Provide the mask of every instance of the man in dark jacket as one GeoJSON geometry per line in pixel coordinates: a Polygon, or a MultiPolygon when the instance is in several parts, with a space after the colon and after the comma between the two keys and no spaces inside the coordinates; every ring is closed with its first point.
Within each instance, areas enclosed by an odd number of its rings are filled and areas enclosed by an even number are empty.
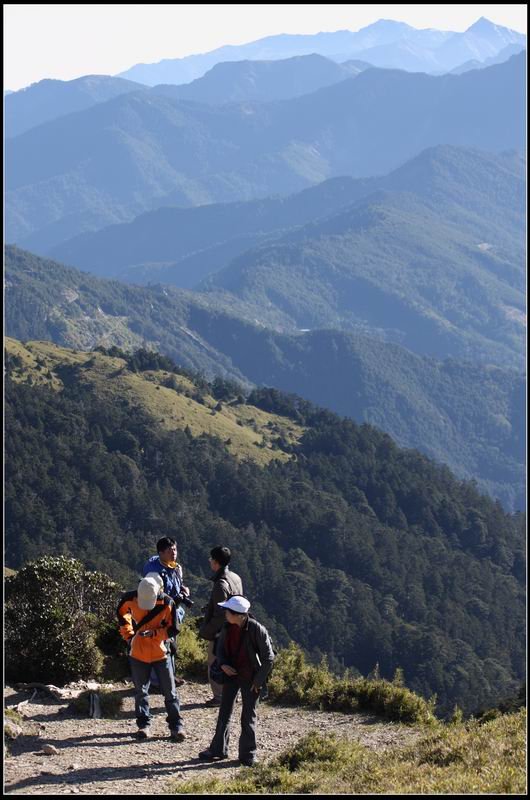
{"type": "Polygon", "coordinates": [[[226,610],[226,621],[220,634],[217,649],[217,660],[228,681],[222,684],[222,699],[215,733],[209,748],[199,753],[199,758],[207,762],[227,758],[230,732],[230,720],[237,693],[241,691],[242,702],[241,733],[239,740],[239,762],[246,766],[253,766],[256,762],[256,730],[257,708],[261,690],[264,686],[270,673],[274,659],[274,653],[269,635],[265,627],[248,615],[250,604],[246,598],[236,595],[218,605],[226,610]]]}
{"type": "Polygon", "coordinates": [[[231,558],[231,550],[225,546],[216,546],[211,551],[210,566],[214,574],[211,579],[213,583],[210,599],[206,608],[204,620],[199,630],[199,636],[209,641],[208,654],[208,673],[213,696],[210,700],[206,701],[206,705],[213,706],[220,706],[222,693],[222,685],[213,681],[210,675],[210,667],[215,658],[215,644],[225,620],[224,609],[218,605],[234,595],[243,595],[242,581],[238,575],[227,568],[231,558]]]}

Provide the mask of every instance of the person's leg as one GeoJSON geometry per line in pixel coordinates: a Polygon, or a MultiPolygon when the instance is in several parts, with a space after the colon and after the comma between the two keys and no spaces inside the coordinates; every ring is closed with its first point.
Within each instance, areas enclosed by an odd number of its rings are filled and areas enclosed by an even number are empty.
{"type": "Polygon", "coordinates": [[[164,695],[166,711],[167,711],[167,721],[169,725],[170,731],[176,731],[180,732],[183,727],[182,718],[180,712],[180,705],[178,695],[175,686],[174,675],[170,655],[164,660],[154,662],[153,667],[156,673],[160,687],[164,695]]]}
{"type": "Polygon", "coordinates": [[[129,661],[132,678],[135,688],[135,707],[137,724],[139,729],[144,729],[150,725],[149,692],[151,664],[139,660],[129,656],[129,661]]]}
{"type": "Polygon", "coordinates": [[[210,667],[215,659],[214,646],[215,648],[215,641],[209,641],[208,648],[208,676],[213,696],[213,698],[217,703],[221,703],[221,701],[223,690],[223,685],[219,684],[212,680],[210,673],[210,667]]]}
{"type": "Polygon", "coordinates": [[[230,733],[230,720],[235,700],[239,687],[238,681],[233,681],[222,685],[222,696],[216,728],[216,730],[209,749],[211,753],[217,756],[226,756],[228,753],[228,748],[230,733]]]}
{"type": "Polygon", "coordinates": [[[256,762],[256,753],[257,749],[256,734],[257,707],[259,700],[259,694],[253,691],[251,682],[243,681],[241,683],[242,708],[241,721],[241,733],[239,741],[239,760],[247,765],[256,762]]]}

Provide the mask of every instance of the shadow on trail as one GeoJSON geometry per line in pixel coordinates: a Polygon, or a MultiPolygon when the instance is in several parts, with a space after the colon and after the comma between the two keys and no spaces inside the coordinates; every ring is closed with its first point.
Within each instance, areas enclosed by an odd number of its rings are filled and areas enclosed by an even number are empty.
{"type": "MultiPolygon", "coordinates": [[[[9,786],[9,793],[17,792],[36,786],[81,785],[104,781],[114,782],[163,777],[171,778],[177,772],[199,772],[208,769],[222,770],[235,766],[239,763],[236,759],[219,762],[205,763],[196,758],[177,761],[171,766],[161,766],[150,764],[139,764],[132,766],[92,768],[75,770],[55,775],[40,775],[22,780],[9,786]]],[[[119,794],[119,787],[115,793],[119,794]]]]}

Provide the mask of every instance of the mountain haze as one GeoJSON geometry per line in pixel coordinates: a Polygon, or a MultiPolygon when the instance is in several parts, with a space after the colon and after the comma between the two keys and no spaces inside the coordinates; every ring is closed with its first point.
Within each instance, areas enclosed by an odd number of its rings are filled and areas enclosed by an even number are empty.
{"type": "MultiPolygon", "coordinates": [[[[464,230],[470,229],[476,237],[506,251],[515,263],[522,258],[520,231],[523,225],[525,161],[514,153],[496,155],[460,148],[439,146],[424,152],[386,176],[364,179],[334,178],[291,196],[228,204],[213,204],[192,209],[164,208],[139,216],[130,223],[112,226],[93,233],[83,234],[52,249],[50,257],[104,277],[115,277],[135,283],[161,282],[192,289],[211,272],[217,272],[234,258],[260,243],[281,238],[291,229],[332,215],[378,191],[402,191],[415,193],[436,213],[449,218],[464,230]]],[[[517,285],[521,286],[522,270],[517,285]]]]}
{"type": "Polygon", "coordinates": [[[101,75],[89,75],[70,81],[46,79],[33,84],[26,88],[10,94],[5,101],[5,137],[14,137],[34,127],[61,116],[88,108],[96,104],[141,88],[140,84],[119,78],[101,75]]]}
{"type": "Polygon", "coordinates": [[[225,103],[256,102],[268,102],[300,96],[356,75],[364,68],[350,62],[342,65],[315,54],[276,61],[250,61],[224,62],[216,65],[202,77],[188,84],[178,86],[170,85],[155,86],[151,91],[173,98],[190,100],[218,105],[225,103]]]}
{"type": "Polygon", "coordinates": [[[523,53],[500,65],[460,75],[435,77],[369,68],[352,78],[298,98],[268,104],[215,107],[174,100],[143,92],[129,94],[40,126],[6,142],[6,239],[42,252],[83,231],[130,220],[141,213],[165,205],[191,205],[249,199],[277,193],[288,194],[336,175],[368,176],[387,173],[431,145],[445,143],[496,151],[524,148],[525,124],[522,109],[526,59],[523,53]]]}
{"type": "Polygon", "coordinates": [[[501,367],[483,367],[419,357],[396,345],[336,331],[315,331],[303,334],[282,335],[252,323],[252,310],[234,298],[225,304],[218,298],[161,286],[140,288],[94,277],[9,247],[6,254],[6,333],[21,339],[44,339],[81,350],[116,345],[129,351],[143,346],[158,349],[187,368],[236,381],[246,387],[253,384],[273,386],[296,393],[357,420],[376,423],[404,446],[417,448],[448,465],[461,477],[476,478],[482,489],[501,499],[507,509],[524,508],[524,377],[501,367]]]}
{"type": "Polygon", "coordinates": [[[160,83],[183,84],[200,77],[217,64],[227,61],[262,60],[276,60],[314,53],[342,62],[352,58],[359,58],[377,66],[425,72],[447,72],[473,57],[481,61],[496,54],[508,43],[526,44],[526,36],[502,26],[498,26],[483,17],[462,33],[429,29],[417,29],[405,23],[386,19],[381,19],[355,32],[347,30],[309,35],[283,35],[271,36],[241,46],[225,46],[204,54],[198,54],[176,59],[165,59],[156,64],[137,64],[119,75],[152,86],[160,83]]]}

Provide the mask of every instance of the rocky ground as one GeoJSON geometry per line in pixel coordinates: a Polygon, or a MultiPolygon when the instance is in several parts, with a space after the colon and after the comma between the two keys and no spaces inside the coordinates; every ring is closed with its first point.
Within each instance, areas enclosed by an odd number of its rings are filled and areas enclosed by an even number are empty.
{"type": "MultiPolygon", "coordinates": [[[[4,792],[8,794],[27,794],[151,795],[171,792],[170,784],[188,779],[222,774],[227,777],[242,769],[237,760],[237,739],[239,732],[239,714],[235,711],[229,760],[211,764],[200,762],[197,753],[209,745],[217,718],[217,709],[204,707],[203,703],[209,696],[209,688],[204,684],[187,683],[179,689],[187,739],[179,744],[169,741],[162,695],[151,695],[151,705],[155,714],[152,739],[137,741],[132,686],[127,684],[119,687],[124,697],[123,708],[118,719],[94,719],[73,714],[68,708],[68,702],[57,700],[41,691],[19,709],[23,717],[22,732],[10,745],[5,760],[4,792]],[[57,752],[46,754],[47,745],[57,752]]],[[[413,729],[364,714],[346,714],[269,705],[265,702],[260,705],[258,719],[258,758],[266,762],[310,731],[331,732],[352,739],[377,750],[408,745],[419,734],[413,729]]],[[[6,688],[5,707],[12,708],[31,697],[32,693],[6,688]]]]}

